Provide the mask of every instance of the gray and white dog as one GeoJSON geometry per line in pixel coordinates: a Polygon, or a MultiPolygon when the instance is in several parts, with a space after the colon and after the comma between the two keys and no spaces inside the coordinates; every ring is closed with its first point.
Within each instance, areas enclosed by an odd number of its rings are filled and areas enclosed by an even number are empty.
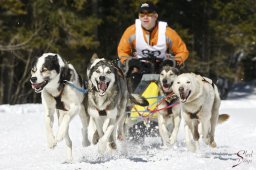
{"type": "MultiPolygon", "coordinates": [[[[90,121],[90,125],[91,123],[95,124],[99,138],[98,143],[98,149],[99,153],[104,153],[107,148],[116,149],[116,139],[125,139],[124,124],[125,120],[127,116],[126,112],[126,108],[129,97],[134,103],[142,105],[148,105],[147,100],[138,95],[133,94],[129,95],[128,92],[126,79],[121,69],[116,66],[102,57],[101,59],[94,53],[87,68],[88,88],[89,89],[88,96],[88,101],[87,106],[89,115],[91,116],[90,121]]],[[[89,128],[88,134],[94,134],[95,129],[89,128]]]]}
{"type": "Polygon", "coordinates": [[[159,95],[161,96],[165,96],[163,101],[159,106],[159,108],[167,108],[162,110],[158,111],[158,120],[159,132],[163,142],[164,147],[171,145],[173,145],[176,141],[177,136],[179,129],[181,118],[181,112],[179,103],[178,98],[173,92],[172,90],[172,86],[174,81],[177,77],[179,73],[178,69],[174,67],[173,67],[168,61],[163,63],[160,72],[160,76],[158,84],[159,90],[159,95]],[[173,105],[174,106],[169,108],[167,107],[171,105],[173,105]]]}
{"type": "Polygon", "coordinates": [[[32,65],[31,74],[31,78],[30,80],[32,87],[37,93],[41,93],[41,97],[45,112],[45,121],[47,136],[48,144],[49,148],[53,149],[57,143],[65,139],[67,147],[67,162],[72,162],[72,142],[69,136],[69,126],[70,122],[75,115],[79,113],[82,123],[83,127],[82,131],[83,139],[83,145],[88,147],[89,143],[87,133],[87,129],[89,118],[85,111],[84,105],[83,104],[84,94],[69,86],[65,84],[65,81],[68,81],[72,83],[76,86],[81,88],[83,87],[81,78],[76,71],[72,65],[64,61],[60,55],[52,53],[44,53],[43,55],[35,59],[32,65]],[[54,134],[53,129],[54,117],[54,113],[57,113],[59,126],[56,136],[54,134]]]}

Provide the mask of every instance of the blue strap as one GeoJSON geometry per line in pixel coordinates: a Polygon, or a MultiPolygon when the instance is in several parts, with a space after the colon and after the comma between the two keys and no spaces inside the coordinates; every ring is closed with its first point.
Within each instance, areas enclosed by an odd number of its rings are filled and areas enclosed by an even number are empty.
{"type": "Polygon", "coordinates": [[[80,92],[85,94],[88,93],[88,89],[86,89],[79,87],[75,86],[72,82],[65,80],[63,81],[73,88],[80,92]]]}
{"type": "Polygon", "coordinates": [[[143,98],[149,99],[153,99],[157,98],[161,99],[165,97],[166,96],[153,96],[151,97],[145,97],[143,98]]]}

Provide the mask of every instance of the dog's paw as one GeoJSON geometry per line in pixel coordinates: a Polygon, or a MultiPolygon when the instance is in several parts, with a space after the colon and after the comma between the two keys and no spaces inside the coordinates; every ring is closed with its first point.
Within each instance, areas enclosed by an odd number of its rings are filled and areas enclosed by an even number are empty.
{"type": "Polygon", "coordinates": [[[174,144],[176,141],[176,137],[172,137],[170,138],[168,143],[171,145],[175,145],[174,144]]]}
{"type": "Polygon", "coordinates": [[[65,135],[60,133],[58,133],[57,136],[56,140],[58,141],[56,142],[59,142],[63,140],[65,135]]]}
{"type": "Polygon", "coordinates": [[[50,149],[54,149],[57,144],[57,142],[54,137],[54,136],[50,137],[48,139],[48,146],[50,149]]]}
{"type": "Polygon", "coordinates": [[[117,139],[120,141],[124,141],[125,140],[125,136],[121,134],[118,134],[117,139]]]}
{"type": "Polygon", "coordinates": [[[115,142],[113,141],[114,142],[109,142],[109,147],[114,150],[118,149],[117,148],[117,146],[115,142]]]}
{"type": "Polygon", "coordinates": [[[101,154],[105,153],[105,152],[107,148],[107,142],[101,138],[98,142],[98,152],[101,154]]]}
{"type": "Polygon", "coordinates": [[[70,158],[66,160],[61,164],[72,164],[73,163],[73,159],[71,158],[70,158]]]}
{"type": "Polygon", "coordinates": [[[160,146],[160,149],[165,150],[169,149],[168,145],[166,144],[164,144],[160,146]]]}
{"type": "Polygon", "coordinates": [[[210,145],[210,138],[208,137],[205,138],[204,136],[203,141],[206,143],[204,144],[210,145]]]}
{"type": "Polygon", "coordinates": [[[216,148],[217,146],[215,141],[214,141],[213,142],[212,141],[210,145],[212,148],[216,148]]]}
{"type": "MultiPolygon", "coordinates": [[[[65,131],[62,127],[58,132],[56,136],[58,136],[56,138],[57,142],[59,142],[63,140],[65,138],[66,134],[66,129],[65,131]]],[[[68,134],[67,133],[67,135],[68,135],[68,134]]]]}
{"type": "Polygon", "coordinates": [[[196,152],[197,148],[195,143],[191,143],[187,145],[188,150],[192,152],[196,152]]]}
{"type": "Polygon", "coordinates": [[[163,144],[162,149],[169,148],[172,146],[170,142],[170,139],[168,138],[166,139],[162,139],[162,146],[163,144]]]}

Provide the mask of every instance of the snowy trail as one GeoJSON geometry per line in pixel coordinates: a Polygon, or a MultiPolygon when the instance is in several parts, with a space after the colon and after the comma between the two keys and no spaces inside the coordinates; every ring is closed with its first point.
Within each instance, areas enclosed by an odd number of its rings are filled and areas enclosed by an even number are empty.
{"type": "Polygon", "coordinates": [[[228,113],[232,117],[226,122],[218,126],[216,130],[216,140],[218,147],[214,149],[209,148],[200,142],[200,151],[193,153],[188,152],[184,143],[184,130],[182,125],[178,136],[178,143],[171,149],[160,149],[160,138],[147,138],[144,146],[127,143],[127,154],[117,153],[110,153],[102,156],[97,153],[96,145],[85,148],[81,147],[81,137],[80,133],[81,125],[77,116],[71,123],[70,130],[71,137],[73,141],[73,148],[74,164],[62,164],[65,158],[65,145],[63,141],[53,150],[47,149],[43,112],[43,108],[41,104],[9,105],[0,105],[0,170],[65,170],[72,169],[76,170],[89,169],[114,169],[118,170],[127,169],[155,169],[175,169],[179,170],[188,169],[216,170],[225,169],[233,169],[256,170],[256,100],[252,99],[244,100],[227,100],[222,102],[220,113],[228,113]],[[234,168],[231,167],[239,163],[237,153],[243,154],[243,151],[247,153],[247,157],[243,156],[242,163],[234,168]]]}

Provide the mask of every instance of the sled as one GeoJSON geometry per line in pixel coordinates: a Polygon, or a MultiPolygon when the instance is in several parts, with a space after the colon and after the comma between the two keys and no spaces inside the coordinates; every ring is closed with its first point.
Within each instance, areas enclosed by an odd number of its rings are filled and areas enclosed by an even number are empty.
{"type": "Polygon", "coordinates": [[[145,136],[158,136],[159,134],[157,126],[158,126],[157,113],[158,112],[152,112],[150,111],[156,109],[159,99],[158,98],[159,89],[157,83],[157,82],[159,78],[159,74],[144,74],[140,82],[134,92],[135,93],[139,94],[146,98],[148,101],[149,105],[145,107],[138,105],[133,105],[130,111],[130,115],[128,119],[129,125],[129,136],[133,138],[131,139],[137,142],[143,142],[145,136]]]}
{"type": "Polygon", "coordinates": [[[157,113],[153,113],[149,111],[152,110],[153,110],[157,107],[159,89],[157,83],[159,76],[158,74],[144,74],[141,81],[135,91],[135,93],[140,94],[148,100],[149,106],[144,107],[139,105],[134,105],[131,110],[130,117],[130,118],[133,123],[134,124],[139,122],[140,121],[144,121],[145,125],[148,121],[157,121],[157,113]]]}
{"type": "MultiPolygon", "coordinates": [[[[149,105],[145,107],[137,105],[133,105],[129,111],[128,110],[129,116],[127,122],[129,129],[129,133],[132,138],[136,140],[140,140],[144,138],[146,136],[157,136],[159,135],[158,126],[158,121],[157,112],[161,109],[166,109],[164,108],[158,108],[159,104],[164,100],[164,96],[159,96],[159,92],[160,90],[157,83],[159,80],[160,75],[157,73],[157,69],[155,67],[155,62],[156,58],[154,57],[151,57],[147,58],[143,58],[138,60],[148,60],[151,65],[150,73],[148,74],[143,74],[143,75],[140,82],[136,88],[135,87],[134,93],[139,94],[145,98],[146,98],[149,104],[149,105]]],[[[173,64],[175,62],[174,57],[172,60],[173,64]]]]}

